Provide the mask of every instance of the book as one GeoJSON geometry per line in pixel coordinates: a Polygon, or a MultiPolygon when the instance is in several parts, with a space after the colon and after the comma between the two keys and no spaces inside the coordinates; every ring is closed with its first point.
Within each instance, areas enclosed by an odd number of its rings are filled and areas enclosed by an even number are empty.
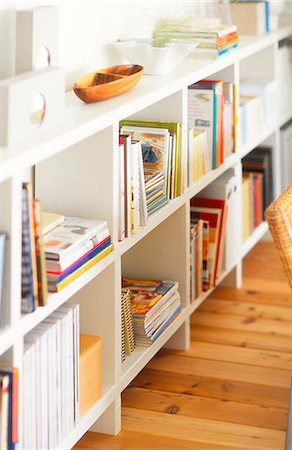
{"type": "Polygon", "coordinates": [[[43,234],[46,234],[52,230],[57,226],[63,223],[65,218],[64,215],[59,214],[50,212],[42,211],[41,215],[42,231],[43,234]]]}
{"type": "Polygon", "coordinates": [[[65,217],[64,223],[58,226],[44,236],[44,244],[45,254],[47,259],[59,260],[63,258],[73,251],[85,242],[91,239],[107,227],[107,223],[105,220],[93,219],[86,219],[78,217],[65,217]]]}
{"type": "Polygon", "coordinates": [[[219,238],[220,226],[222,218],[221,215],[223,211],[219,208],[208,208],[196,206],[190,206],[191,216],[191,221],[193,221],[201,219],[209,222],[209,258],[208,262],[209,270],[209,287],[215,286],[216,263],[218,254],[219,238]]]}
{"type": "Polygon", "coordinates": [[[49,272],[57,272],[59,273],[64,271],[84,258],[84,262],[87,256],[98,246],[106,239],[110,237],[110,233],[109,228],[105,227],[102,231],[97,234],[91,239],[88,241],[86,241],[72,252],[64,257],[57,260],[46,259],[46,270],[49,272]]]}
{"type": "Polygon", "coordinates": [[[223,251],[225,242],[226,223],[227,217],[228,204],[225,200],[219,199],[199,197],[196,197],[191,200],[191,206],[196,206],[204,208],[214,208],[214,210],[219,209],[221,210],[221,219],[219,225],[218,248],[216,256],[215,267],[215,274],[214,283],[216,284],[220,275],[222,266],[223,251]]]}
{"type": "Polygon", "coordinates": [[[34,278],[33,267],[33,262],[31,242],[32,238],[30,230],[31,229],[30,224],[29,206],[28,193],[27,189],[23,185],[22,190],[22,262],[21,285],[21,313],[30,313],[34,311],[36,307],[34,285],[33,276],[34,278]]]}
{"type": "Polygon", "coordinates": [[[273,177],[273,151],[272,147],[266,146],[260,146],[255,149],[243,158],[242,162],[243,166],[243,173],[252,172],[261,172],[263,175],[263,211],[267,208],[274,198],[273,177]]]}
{"type": "Polygon", "coordinates": [[[134,330],[132,314],[131,309],[131,302],[130,293],[128,289],[123,289],[121,295],[122,308],[123,312],[122,316],[123,318],[123,323],[125,344],[125,353],[128,355],[132,354],[136,346],[134,330]]]}
{"type": "Polygon", "coordinates": [[[48,293],[47,284],[46,265],[45,258],[44,249],[42,228],[41,217],[41,208],[39,200],[35,200],[33,205],[34,209],[35,238],[35,243],[37,266],[37,274],[38,290],[39,306],[45,306],[47,303],[47,291],[48,293]]]}
{"type": "Polygon", "coordinates": [[[118,186],[119,191],[118,218],[118,223],[119,227],[118,232],[118,240],[120,241],[124,240],[125,236],[125,194],[126,196],[125,189],[125,183],[124,176],[125,178],[124,157],[124,150],[125,152],[123,140],[120,137],[119,142],[119,148],[118,146],[119,158],[118,177],[119,181],[118,186]]]}

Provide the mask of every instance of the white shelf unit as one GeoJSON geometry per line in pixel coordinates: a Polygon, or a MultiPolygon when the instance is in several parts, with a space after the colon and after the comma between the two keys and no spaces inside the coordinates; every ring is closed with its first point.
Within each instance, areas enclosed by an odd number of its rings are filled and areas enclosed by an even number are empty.
{"type": "MultiPolygon", "coordinates": [[[[0,149],[0,199],[1,203],[0,229],[8,234],[8,258],[6,262],[6,282],[4,299],[5,313],[1,315],[0,342],[0,361],[12,363],[20,369],[20,450],[21,446],[21,405],[23,340],[25,335],[65,302],[79,302],[81,332],[102,336],[103,395],[101,399],[83,416],[75,428],[58,447],[63,450],[71,448],[88,429],[114,434],[121,429],[121,392],[163,345],[178,349],[187,349],[190,342],[189,317],[208,296],[212,290],[204,293],[192,304],[189,299],[189,200],[228,169],[233,167],[237,176],[241,178],[241,159],[256,146],[263,143],[272,143],[275,151],[275,194],[279,192],[280,169],[279,126],[292,115],[290,110],[268,129],[262,131],[255,140],[240,148],[218,168],[210,172],[195,184],[186,188],[184,193],[153,215],[146,226],[122,242],[118,242],[117,202],[118,144],[119,121],[129,117],[157,120],[182,121],[185,137],[187,128],[187,90],[189,85],[204,78],[210,77],[234,82],[240,87],[241,73],[249,71],[253,76],[255,56],[261,70],[269,72],[277,80],[277,53],[279,42],[292,34],[292,28],[287,28],[259,37],[241,37],[240,48],[224,58],[212,61],[188,58],[171,74],[161,77],[144,77],[134,89],[123,95],[102,103],[85,105],[71,92],[66,95],[66,105],[63,123],[56,127],[14,147],[0,149]],[[36,194],[45,209],[69,215],[104,218],[108,221],[115,246],[113,252],[59,293],[50,295],[48,305],[24,316],[20,315],[21,255],[21,184],[25,177],[26,170],[36,164],[36,194]],[[121,363],[120,291],[122,272],[137,276],[174,279],[179,281],[183,310],[150,348],[137,347],[134,354],[121,363]]],[[[263,222],[239,249],[236,264],[229,272],[221,275],[220,282],[240,284],[241,274],[241,260],[267,231],[267,225],[263,222]]],[[[238,226],[241,231],[241,204],[238,204],[238,226]]]]}

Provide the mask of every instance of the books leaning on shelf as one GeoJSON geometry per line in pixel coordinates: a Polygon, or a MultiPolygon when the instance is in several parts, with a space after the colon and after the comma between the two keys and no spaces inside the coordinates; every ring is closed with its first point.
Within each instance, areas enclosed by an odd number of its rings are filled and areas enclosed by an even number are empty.
{"type": "Polygon", "coordinates": [[[22,313],[29,313],[34,311],[36,307],[47,305],[47,280],[45,266],[44,252],[41,219],[41,209],[39,200],[33,199],[31,183],[23,183],[22,190],[22,264],[21,309],[22,313]]]}
{"type": "Polygon", "coordinates": [[[130,291],[131,308],[133,320],[136,345],[148,346],[152,344],[161,334],[165,329],[177,316],[181,310],[181,302],[178,290],[178,283],[174,281],[150,280],[145,280],[123,277],[122,280],[122,287],[130,291]]]}
{"type": "Polygon", "coordinates": [[[133,139],[137,140],[141,143],[143,158],[143,163],[145,175],[151,173],[159,171],[162,172],[165,178],[165,186],[164,193],[169,200],[180,195],[184,192],[185,184],[185,173],[184,168],[185,158],[184,151],[182,147],[182,134],[180,122],[173,122],[133,120],[124,120],[120,122],[121,129],[121,133],[130,134],[133,139]]]}
{"type": "Polygon", "coordinates": [[[191,291],[193,300],[198,297],[201,293],[216,285],[222,270],[223,253],[225,241],[227,213],[227,202],[221,199],[200,198],[194,197],[191,201],[191,205],[190,209],[191,213],[190,222],[191,231],[190,235],[191,239],[190,245],[191,263],[191,291]]]}
{"type": "Polygon", "coordinates": [[[189,153],[188,163],[189,167],[189,185],[191,184],[210,170],[218,167],[223,163],[225,159],[235,151],[236,142],[235,137],[236,112],[234,98],[235,84],[218,80],[200,80],[202,81],[190,85],[188,91],[188,117],[189,139],[188,147],[189,153]],[[194,136],[203,131],[207,134],[203,137],[205,149],[200,151],[196,158],[194,154],[194,136]],[[199,170],[198,174],[194,178],[193,173],[199,170]],[[201,154],[203,154],[203,163],[201,162],[202,158],[201,154]],[[195,166],[199,165],[199,169],[195,166]]]}
{"type": "Polygon", "coordinates": [[[15,449],[19,439],[18,434],[18,397],[19,381],[18,383],[19,376],[18,369],[10,366],[0,365],[0,446],[1,450],[6,450],[15,449]]]}
{"type": "Polygon", "coordinates": [[[110,253],[113,249],[110,233],[105,220],[93,219],[87,219],[76,217],[65,217],[64,222],[56,227],[48,233],[44,235],[44,245],[49,292],[57,292],[61,290],[85,272],[110,253]]]}
{"type": "Polygon", "coordinates": [[[79,387],[79,305],[70,304],[61,307],[25,336],[24,343],[23,372],[23,448],[32,449],[50,449],[57,448],[58,444],[73,430],[79,419],[79,400],[80,396],[79,387]]]}

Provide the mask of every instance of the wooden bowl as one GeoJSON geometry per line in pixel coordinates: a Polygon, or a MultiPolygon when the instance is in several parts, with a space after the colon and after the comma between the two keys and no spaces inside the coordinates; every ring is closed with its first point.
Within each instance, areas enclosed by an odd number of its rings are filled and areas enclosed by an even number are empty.
{"type": "Polygon", "coordinates": [[[82,100],[87,103],[102,101],[115,96],[125,93],[137,84],[141,78],[144,72],[143,66],[132,64],[125,65],[118,65],[102,69],[97,72],[93,72],[86,75],[81,78],[74,84],[73,88],[76,95],[82,100]]]}

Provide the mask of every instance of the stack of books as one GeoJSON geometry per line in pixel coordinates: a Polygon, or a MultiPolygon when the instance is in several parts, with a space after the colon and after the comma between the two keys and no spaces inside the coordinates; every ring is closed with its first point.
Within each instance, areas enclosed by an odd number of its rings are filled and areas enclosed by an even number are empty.
{"type": "Polygon", "coordinates": [[[149,346],[158,338],[165,329],[177,316],[181,310],[181,302],[178,290],[178,283],[174,281],[150,280],[143,280],[123,277],[122,282],[123,289],[128,289],[130,293],[131,306],[136,344],[143,346],[149,346]]]}
{"type": "Polygon", "coordinates": [[[199,55],[206,55],[210,56],[219,57],[227,54],[238,47],[239,38],[236,25],[225,25],[223,24],[215,28],[203,31],[199,31],[193,34],[195,38],[199,44],[195,51],[199,55]]]}
{"type": "Polygon", "coordinates": [[[22,313],[28,313],[32,312],[39,306],[43,306],[47,304],[47,282],[42,231],[40,201],[33,199],[32,188],[31,183],[23,183],[22,190],[22,262],[21,309],[22,313]]]}
{"type": "Polygon", "coordinates": [[[110,233],[107,225],[107,221],[95,219],[87,219],[76,217],[64,217],[64,221],[52,229],[44,235],[44,248],[45,252],[48,287],[49,292],[58,292],[68,285],[78,277],[96,264],[113,250],[110,233]]]}
{"type": "Polygon", "coordinates": [[[52,449],[57,448],[59,443],[68,436],[79,421],[79,401],[80,397],[79,386],[79,305],[70,304],[60,307],[44,321],[25,336],[24,343],[23,374],[23,405],[23,449],[52,449]]]}
{"type": "Polygon", "coordinates": [[[126,356],[132,354],[136,346],[134,330],[132,314],[131,309],[131,300],[130,293],[128,289],[122,289],[121,296],[121,302],[122,324],[122,362],[125,360],[126,356]]]}
{"type": "Polygon", "coordinates": [[[236,25],[223,24],[220,19],[209,19],[205,17],[201,17],[197,16],[182,19],[166,20],[160,22],[154,32],[153,37],[158,44],[162,45],[172,40],[184,40],[196,42],[198,45],[194,51],[199,55],[219,57],[229,53],[238,47],[239,38],[236,25]]]}
{"type": "Polygon", "coordinates": [[[0,446],[1,450],[8,450],[16,448],[19,439],[18,434],[18,404],[19,374],[18,369],[10,366],[2,365],[0,367],[0,446]]]}

